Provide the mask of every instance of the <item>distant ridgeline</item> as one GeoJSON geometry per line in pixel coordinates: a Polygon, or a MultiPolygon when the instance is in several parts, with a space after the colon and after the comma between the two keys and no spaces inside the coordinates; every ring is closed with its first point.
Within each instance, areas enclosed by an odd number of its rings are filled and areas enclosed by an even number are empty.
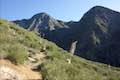
{"type": "Polygon", "coordinates": [[[104,63],[109,64],[113,66],[120,66],[120,35],[119,37],[120,31],[120,13],[104,7],[99,6],[95,6],[86,13],[84,15],[81,19],[80,21],[76,22],[73,21],[67,22],[62,21],[54,19],[54,18],[49,15],[45,13],[40,13],[33,16],[32,18],[28,19],[19,20],[13,21],[17,24],[18,24],[24,28],[30,30],[30,31],[34,31],[39,35],[55,43],[62,48],[69,51],[71,46],[72,42],[77,41],[75,52],[75,54],[84,58],[95,61],[104,63]]]}

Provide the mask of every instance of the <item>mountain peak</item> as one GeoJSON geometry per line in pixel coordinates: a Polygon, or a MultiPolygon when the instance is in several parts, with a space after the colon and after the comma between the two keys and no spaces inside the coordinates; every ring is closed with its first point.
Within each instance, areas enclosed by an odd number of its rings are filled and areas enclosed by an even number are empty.
{"type": "Polygon", "coordinates": [[[97,13],[99,14],[104,13],[108,13],[117,12],[115,11],[114,11],[108,8],[101,6],[95,6],[88,11],[88,12],[97,13]]]}
{"type": "Polygon", "coordinates": [[[95,6],[91,9],[102,9],[106,7],[100,6],[95,6]]]}
{"type": "Polygon", "coordinates": [[[44,12],[40,13],[39,13],[33,16],[32,18],[34,18],[45,17],[45,16],[50,17],[50,15],[44,12]]]}
{"type": "Polygon", "coordinates": [[[51,16],[49,14],[45,12],[42,12],[35,15],[42,15],[51,16]]]}

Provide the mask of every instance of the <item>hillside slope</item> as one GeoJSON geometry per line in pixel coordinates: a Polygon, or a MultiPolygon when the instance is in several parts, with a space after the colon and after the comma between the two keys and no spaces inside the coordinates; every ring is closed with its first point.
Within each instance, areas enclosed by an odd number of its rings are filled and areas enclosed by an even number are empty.
{"type": "Polygon", "coordinates": [[[42,75],[44,79],[53,80],[120,80],[120,68],[118,68],[112,67],[107,65],[94,62],[83,59],[76,56],[71,56],[70,53],[67,52],[58,47],[54,44],[48,41],[37,36],[35,33],[27,31],[12,23],[4,20],[0,20],[0,58],[9,60],[13,63],[17,65],[22,64],[20,65],[25,65],[25,64],[29,65],[33,66],[31,70],[39,72],[42,72],[42,75]],[[41,59],[40,59],[37,57],[41,54],[45,54],[47,56],[41,59]],[[72,62],[70,63],[67,62],[68,57],[69,58],[71,58],[72,62]],[[46,49],[43,48],[45,47],[46,49]],[[37,65],[35,66],[32,65],[37,65]]]}

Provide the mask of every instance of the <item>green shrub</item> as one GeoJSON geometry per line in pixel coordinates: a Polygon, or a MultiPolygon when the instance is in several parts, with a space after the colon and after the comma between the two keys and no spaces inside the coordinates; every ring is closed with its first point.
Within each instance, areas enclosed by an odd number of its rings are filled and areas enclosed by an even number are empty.
{"type": "Polygon", "coordinates": [[[8,49],[6,50],[7,52],[7,59],[8,59],[17,64],[21,64],[24,63],[24,62],[27,58],[27,53],[25,49],[23,48],[24,47],[19,44],[14,44],[12,45],[5,49],[8,49]]]}

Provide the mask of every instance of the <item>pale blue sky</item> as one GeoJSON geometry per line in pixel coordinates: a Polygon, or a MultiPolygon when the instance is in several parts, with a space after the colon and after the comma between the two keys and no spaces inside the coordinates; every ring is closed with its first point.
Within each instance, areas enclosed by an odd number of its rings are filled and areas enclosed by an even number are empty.
{"type": "Polygon", "coordinates": [[[102,6],[107,7],[120,12],[120,0],[0,0],[0,18],[1,18],[9,20],[14,20],[18,19],[29,18],[33,16],[34,14],[42,12],[45,12],[51,15],[52,17],[65,21],[75,20],[76,21],[80,20],[80,19],[86,11],[87,11],[94,6],[98,5],[102,6]]]}

